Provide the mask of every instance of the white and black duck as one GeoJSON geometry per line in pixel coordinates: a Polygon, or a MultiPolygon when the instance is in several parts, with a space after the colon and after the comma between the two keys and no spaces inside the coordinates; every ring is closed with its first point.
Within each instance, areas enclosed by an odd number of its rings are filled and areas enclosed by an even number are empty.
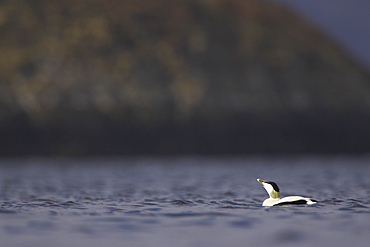
{"type": "Polygon", "coordinates": [[[317,202],[317,201],[312,199],[300,196],[290,196],[282,198],[280,196],[280,190],[276,183],[275,182],[258,179],[257,180],[265,189],[269,195],[269,199],[268,197],[263,203],[262,206],[274,206],[287,205],[308,204],[313,204],[317,202]]]}

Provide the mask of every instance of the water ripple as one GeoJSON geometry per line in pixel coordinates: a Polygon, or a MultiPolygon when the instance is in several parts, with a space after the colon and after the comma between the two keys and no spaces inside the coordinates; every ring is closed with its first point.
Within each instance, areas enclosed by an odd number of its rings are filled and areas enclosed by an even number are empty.
{"type": "Polygon", "coordinates": [[[322,243],[328,243],[328,246],[366,246],[370,240],[368,233],[370,229],[368,217],[370,213],[370,178],[364,174],[370,174],[368,166],[353,167],[352,163],[331,169],[325,164],[297,166],[283,162],[270,164],[264,162],[248,164],[244,161],[237,164],[208,165],[180,164],[173,163],[165,165],[159,163],[110,165],[106,162],[95,166],[89,165],[26,165],[16,168],[12,166],[5,167],[0,166],[0,238],[5,242],[20,241],[18,245],[8,246],[52,246],[59,241],[64,244],[58,246],[102,246],[99,241],[86,243],[92,239],[107,240],[107,247],[112,242],[122,246],[125,241],[134,241],[123,245],[142,246],[164,246],[165,241],[169,241],[168,246],[177,245],[182,246],[242,246],[246,244],[252,246],[278,246],[295,245],[318,246],[322,243]],[[298,193],[321,200],[318,204],[280,207],[262,207],[261,203],[266,197],[265,191],[255,180],[255,177],[274,177],[279,183],[283,195],[298,193]],[[36,240],[41,236],[48,241],[46,245],[36,240]],[[66,243],[77,238],[82,244],[66,243]],[[36,245],[28,244],[31,236],[36,245]],[[57,241],[53,240],[54,236],[61,236],[57,241]],[[285,179],[288,173],[290,180],[285,179]],[[139,244],[133,244],[136,240],[139,244]]]}

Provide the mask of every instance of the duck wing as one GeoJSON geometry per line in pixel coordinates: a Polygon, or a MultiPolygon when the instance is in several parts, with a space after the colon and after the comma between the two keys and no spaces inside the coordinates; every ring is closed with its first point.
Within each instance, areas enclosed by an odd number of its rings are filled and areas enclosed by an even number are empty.
{"type": "Polygon", "coordinates": [[[289,205],[295,205],[308,204],[312,204],[317,202],[318,201],[309,198],[305,198],[300,196],[288,196],[283,198],[274,204],[274,206],[289,205]]]}

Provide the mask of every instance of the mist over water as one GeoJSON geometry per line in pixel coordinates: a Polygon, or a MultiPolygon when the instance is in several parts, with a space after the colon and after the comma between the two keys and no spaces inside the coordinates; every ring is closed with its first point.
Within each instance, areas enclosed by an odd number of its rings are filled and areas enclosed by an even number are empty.
{"type": "Polygon", "coordinates": [[[8,246],[191,246],[287,246],[366,246],[370,240],[370,157],[289,157],[201,158],[197,157],[177,158],[162,158],[140,157],[142,158],[92,159],[10,159],[0,161],[0,233],[1,245],[8,246]],[[319,201],[316,205],[305,206],[262,207],[261,203],[268,195],[255,178],[274,181],[279,185],[282,196],[295,195],[307,196],[319,201]]]}

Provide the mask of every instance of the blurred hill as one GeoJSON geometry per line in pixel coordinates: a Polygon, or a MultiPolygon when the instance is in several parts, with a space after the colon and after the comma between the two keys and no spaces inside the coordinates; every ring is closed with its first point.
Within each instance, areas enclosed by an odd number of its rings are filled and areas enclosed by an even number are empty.
{"type": "Polygon", "coordinates": [[[292,13],[274,4],[258,0],[142,0],[134,1],[94,0],[90,1],[54,0],[0,1],[0,155],[102,155],[125,154],[209,154],[367,152],[370,146],[370,77],[353,62],[331,41],[292,13]]]}
{"type": "Polygon", "coordinates": [[[326,35],[330,35],[332,37],[356,60],[368,71],[370,71],[370,48],[368,44],[370,43],[370,28],[369,30],[370,17],[369,13],[370,7],[370,1],[366,0],[347,1],[329,0],[275,0],[269,0],[283,4],[288,7],[292,8],[293,11],[297,11],[300,15],[325,32],[326,35]]]}

